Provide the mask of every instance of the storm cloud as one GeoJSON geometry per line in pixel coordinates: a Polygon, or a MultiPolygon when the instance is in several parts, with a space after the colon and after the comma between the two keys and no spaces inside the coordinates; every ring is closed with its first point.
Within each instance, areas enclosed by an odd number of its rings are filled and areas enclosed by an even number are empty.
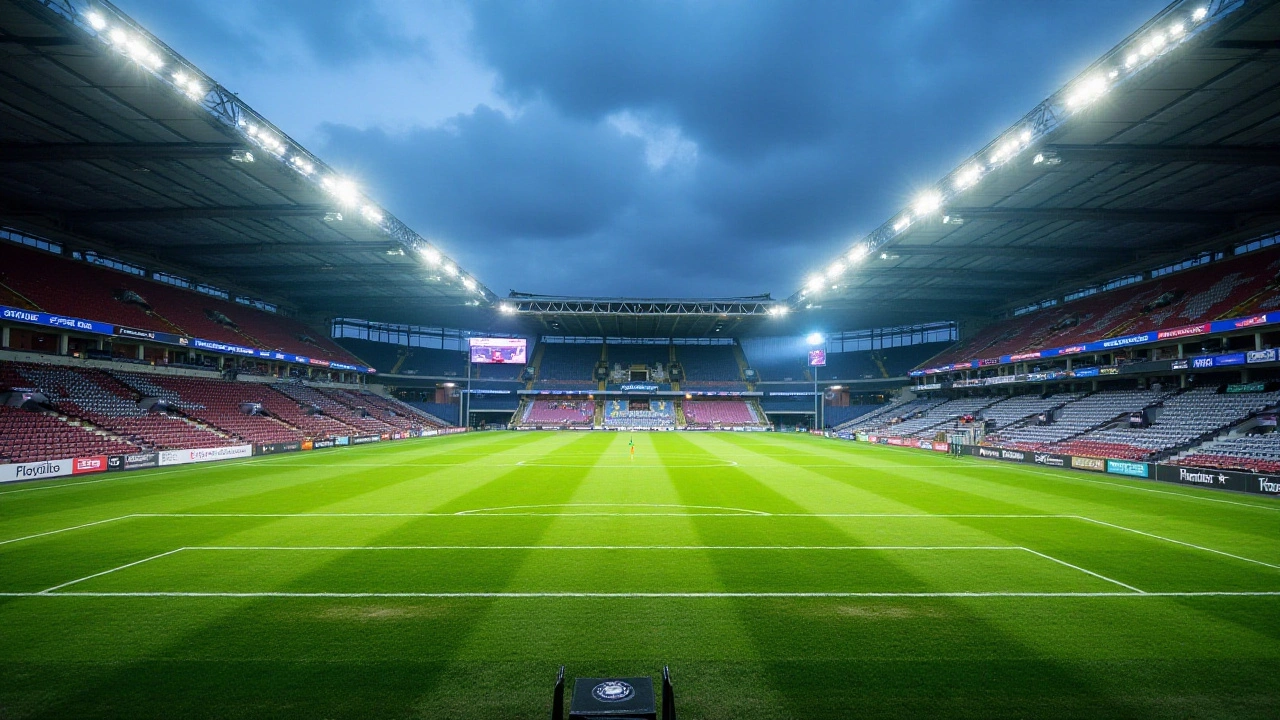
{"type": "Polygon", "coordinates": [[[352,176],[391,212],[442,247],[495,291],[518,290],[568,295],[713,296],[794,292],[805,275],[881,222],[1160,10],[1162,3],[1150,0],[1055,3],[999,2],[541,2],[288,2],[131,0],[120,4],[225,84],[329,162],[352,176]]]}

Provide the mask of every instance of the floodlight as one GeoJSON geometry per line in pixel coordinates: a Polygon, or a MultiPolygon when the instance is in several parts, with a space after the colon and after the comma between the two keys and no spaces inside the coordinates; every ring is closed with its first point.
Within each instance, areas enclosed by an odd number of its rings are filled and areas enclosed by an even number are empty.
{"type": "Polygon", "coordinates": [[[127,43],[127,35],[121,30],[117,28],[112,30],[109,35],[110,40],[117,45],[127,43]]]}
{"type": "Polygon", "coordinates": [[[469,277],[463,277],[461,282],[466,289],[471,290],[475,288],[475,282],[469,277]]]}
{"type": "Polygon", "coordinates": [[[432,265],[436,265],[440,262],[441,256],[439,252],[430,246],[425,246],[419,249],[420,253],[427,262],[432,265]]]}
{"type": "Polygon", "coordinates": [[[1185,33],[1185,29],[1182,23],[1176,23],[1169,27],[1169,33],[1170,37],[1175,38],[1179,37],[1185,33]]]}
{"type": "Polygon", "coordinates": [[[1019,136],[1019,140],[1024,144],[1029,143],[1032,138],[1032,131],[1023,129],[1019,136]]]}
{"type": "Polygon", "coordinates": [[[450,263],[446,263],[443,268],[444,272],[450,276],[454,276],[458,274],[458,270],[455,266],[450,263]]]}
{"type": "Polygon", "coordinates": [[[827,278],[833,278],[837,277],[844,272],[845,268],[844,263],[837,261],[830,266],[827,271],[827,278]]]}
{"type": "MultiPolygon", "coordinates": [[[[354,204],[357,199],[359,194],[357,188],[353,182],[347,179],[339,178],[326,178],[321,184],[342,203],[348,205],[354,204]]],[[[264,144],[268,143],[264,138],[264,144]]]]}
{"type": "Polygon", "coordinates": [[[508,303],[502,303],[499,307],[500,311],[505,314],[511,314],[515,312],[516,308],[512,305],[508,303]]]}
{"type": "Polygon", "coordinates": [[[849,252],[847,256],[850,263],[856,263],[866,256],[870,251],[870,247],[864,243],[857,244],[849,252]]]}
{"type": "Polygon", "coordinates": [[[376,224],[381,224],[383,217],[382,213],[376,208],[367,204],[360,210],[364,218],[371,223],[376,224]]]}
{"type": "Polygon", "coordinates": [[[1203,20],[1207,15],[1207,9],[1204,7],[1199,7],[1193,12],[1192,16],[1193,20],[1198,21],[1203,20]]]}
{"type": "Polygon", "coordinates": [[[1089,104],[1107,92],[1109,88],[1105,79],[1100,76],[1093,76],[1081,82],[1070,96],[1069,104],[1075,107],[1080,107],[1089,104]]]}
{"type": "Polygon", "coordinates": [[[806,288],[811,292],[820,290],[824,284],[824,278],[820,275],[815,275],[810,277],[810,278],[806,284],[806,288]]]}
{"type": "Polygon", "coordinates": [[[917,197],[914,205],[914,209],[917,217],[923,217],[934,212],[940,208],[942,203],[942,196],[937,191],[929,190],[917,197]]]}
{"type": "Polygon", "coordinates": [[[961,190],[970,187],[981,179],[982,173],[982,167],[975,163],[964,170],[957,176],[954,183],[956,188],[961,190]]]}
{"type": "Polygon", "coordinates": [[[896,232],[900,232],[906,228],[910,225],[910,218],[905,216],[893,225],[893,230],[896,232]]]}
{"type": "Polygon", "coordinates": [[[825,340],[824,336],[820,333],[814,333],[807,335],[806,342],[811,346],[821,345],[825,340]]]}
{"type": "Polygon", "coordinates": [[[1131,53],[1126,57],[1125,64],[1125,68],[1131,68],[1135,66],[1138,62],[1140,58],[1137,53],[1131,53]]]}
{"type": "Polygon", "coordinates": [[[89,12],[86,16],[86,18],[92,28],[96,30],[101,30],[106,26],[106,22],[102,15],[97,12],[89,12]]]}

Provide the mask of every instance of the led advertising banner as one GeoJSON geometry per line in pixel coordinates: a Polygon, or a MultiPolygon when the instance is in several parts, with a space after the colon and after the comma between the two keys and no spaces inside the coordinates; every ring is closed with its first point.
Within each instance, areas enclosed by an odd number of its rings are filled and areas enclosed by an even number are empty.
{"type": "Polygon", "coordinates": [[[527,355],[526,340],[522,338],[470,338],[469,342],[470,354],[470,362],[474,364],[516,364],[523,365],[527,363],[527,355]]]}
{"type": "MultiPolygon", "coordinates": [[[[1082,353],[1107,352],[1118,348],[1214,333],[1236,331],[1280,323],[1280,311],[1253,315],[1119,337],[1038,351],[1001,356],[998,363],[1005,364],[1035,359],[1067,356],[1082,353]]],[[[976,360],[969,362],[911,371],[909,376],[916,376],[956,370],[986,362],[976,360]]],[[[1192,367],[1212,367],[1245,364],[1246,360],[1243,352],[1226,355],[1224,360],[1211,361],[1192,367]]]]}
{"type": "Polygon", "coordinates": [[[113,334],[114,326],[108,324],[77,318],[4,306],[0,306],[0,316],[5,320],[45,326],[60,329],[107,335],[113,334]]]}
{"type": "Polygon", "coordinates": [[[822,367],[826,365],[826,351],[823,349],[817,349],[815,350],[810,350],[808,354],[808,365],[811,367],[822,367]]]}

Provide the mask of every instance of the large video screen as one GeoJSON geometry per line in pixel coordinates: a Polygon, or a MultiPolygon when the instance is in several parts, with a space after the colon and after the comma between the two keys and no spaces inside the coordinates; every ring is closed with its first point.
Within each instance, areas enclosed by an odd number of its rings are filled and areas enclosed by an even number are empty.
{"type": "Polygon", "coordinates": [[[526,339],[498,338],[469,338],[470,360],[472,364],[518,364],[523,365],[527,363],[526,344],[526,339]]]}

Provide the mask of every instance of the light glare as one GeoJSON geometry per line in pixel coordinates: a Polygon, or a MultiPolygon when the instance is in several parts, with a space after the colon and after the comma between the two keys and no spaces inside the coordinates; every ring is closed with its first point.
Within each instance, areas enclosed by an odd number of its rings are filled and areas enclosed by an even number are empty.
{"type": "Polygon", "coordinates": [[[934,212],[940,208],[942,203],[942,197],[937,191],[927,191],[919,196],[914,205],[914,209],[917,217],[924,217],[934,212]]]}

